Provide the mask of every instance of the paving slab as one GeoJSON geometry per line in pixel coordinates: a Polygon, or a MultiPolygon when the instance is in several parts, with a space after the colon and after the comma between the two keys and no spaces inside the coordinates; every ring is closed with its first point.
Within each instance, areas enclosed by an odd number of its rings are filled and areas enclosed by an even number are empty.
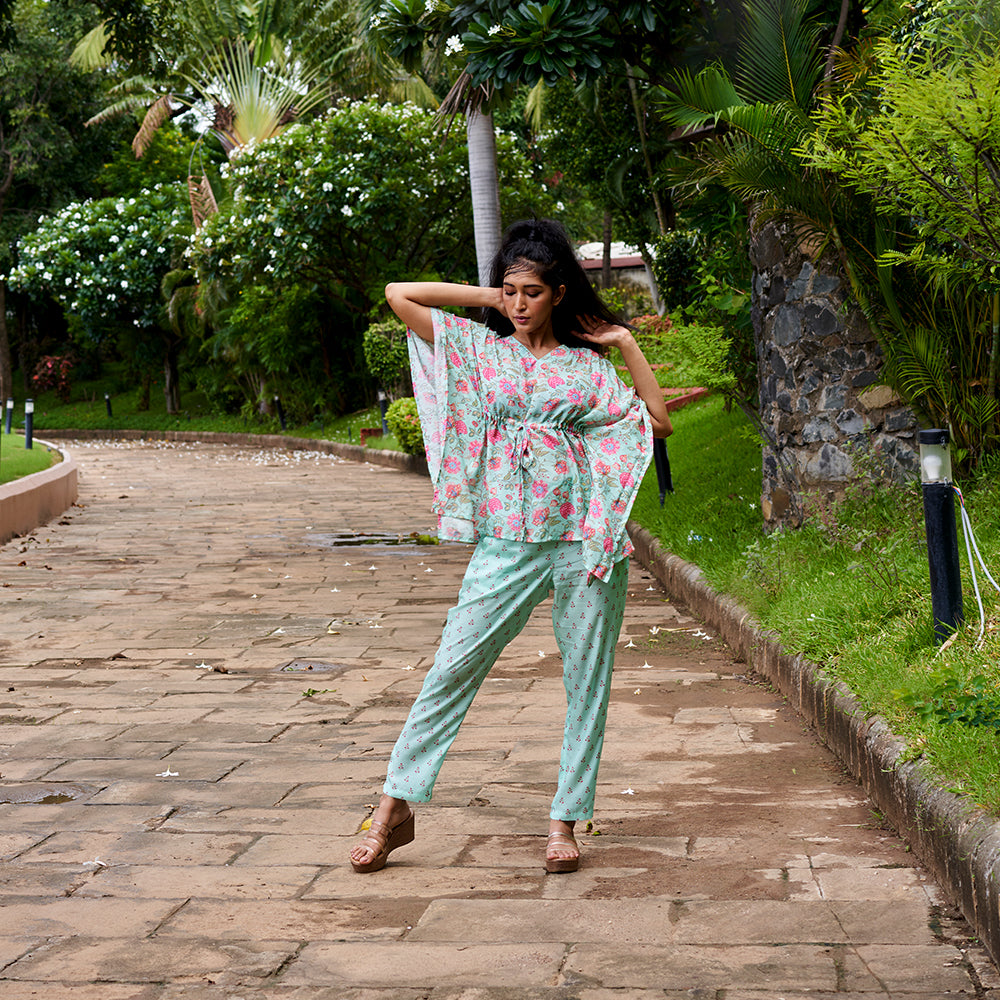
{"type": "Polygon", "coordinates": [[[89,441],[66,444],[81,468],[79,502],[58,521],[0,548],[0,1000],[704,1000],[831,1000],[835,997],[1000,1000],[1000,977],[930,877],[872,809],[858,786],[782,699],[634,564],[617,663],[594,821],[579,832],[584,861],[575,875],[546,876],[543,863],[548,804],[555,787],[564,697],[547,606],[541,606],[484,684],[440,776],[434,802],[417,808],[417,839],[376,876],[356,876],[345,860],[376,800],[392,743],[427,670],[471,552],[469,546],[407,544],[410,532],[433,533],[430,484],[421,476],[315,453],[200,443],[89,441]],[[346,532],[402,536],[401,545],[343,545],[346,532]]]}

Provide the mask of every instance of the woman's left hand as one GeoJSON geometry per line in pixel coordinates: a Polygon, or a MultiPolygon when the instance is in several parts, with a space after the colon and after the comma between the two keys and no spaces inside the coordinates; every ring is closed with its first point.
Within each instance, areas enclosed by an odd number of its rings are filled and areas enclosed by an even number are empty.
{"type": "Polygon", "coordinates": [[[631,337],[630,331],[624,326],[605,322],[594,317],[586,316],[580,316],[578,319],[580,328],[579,333],[580,337],[587,342],[608,347],[620,347],[622,343],[631,337]]]}

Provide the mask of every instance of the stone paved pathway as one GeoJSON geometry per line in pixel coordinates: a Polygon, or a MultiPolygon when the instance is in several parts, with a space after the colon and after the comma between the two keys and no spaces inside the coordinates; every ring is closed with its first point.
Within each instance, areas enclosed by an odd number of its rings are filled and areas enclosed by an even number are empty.
{"type": "Polygon", "coordinates": [[[561,730],[561,671],[543,607],[489,677],[442,773],[434,803],[418,809],[417,840],[376,877],[355,876],[344,860],[375,798],[392,741],[420,684],[469,553],[465,546],[344,544],[351,533],[403,536],[432,530],[427,480],[322,456],[208,446],[68,442],[82,468],[80,504],[57,521],[0,549],[0,1000],[419,1000],[645,1000],[652,997],[727,1000],[1000,997],[997,977],[921,868],[867,808],[863,795],[776,694],[746,677],[741,666],[634,566],[594,823],[581,841],[585,862],[575,875],[545,876],[541,859],[561,730]]]}

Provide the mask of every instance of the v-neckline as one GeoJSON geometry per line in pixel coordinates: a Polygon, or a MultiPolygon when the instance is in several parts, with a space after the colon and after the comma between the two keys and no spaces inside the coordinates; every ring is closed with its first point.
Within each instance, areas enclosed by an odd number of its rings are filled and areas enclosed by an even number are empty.
{"type": "Polygon", "coordinates": [[[542,355],[536,355],[527,345],[522,342],[513,334],[511,334],[511,339],[518,344],[520,348],[536,361],[541,361],[548,357],[554,352],[560,349],[563,345],[557,342],[555,346],[551,348],[542,355]]]}

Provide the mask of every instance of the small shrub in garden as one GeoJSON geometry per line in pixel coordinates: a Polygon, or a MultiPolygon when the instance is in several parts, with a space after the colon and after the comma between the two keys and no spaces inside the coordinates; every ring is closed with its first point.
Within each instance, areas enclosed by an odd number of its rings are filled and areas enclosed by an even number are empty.
{"type": "Polygon", "coordinates": [[[69,402],[71,393],[70,374],[75,360],[69,355],[62,356],[45,356],[40,359],[37,365],[32,380],[37,391],[54,391],[60,400],[65,403],[69,402]]]}
{"type": "Polygon", "coordinates": [[[370,373],[390,394],[405,394],[409,389],[409,363],[405,324],[393,318],[371,324],[365,332],[363,338],[363,348],[366,364],[370,373]]]}
{"type": "Polygon", "coordinates": [[[415,399],[409,397],[394,401],[388,408],[386,414],[386,421],[390,431],[407,454],[416,455],[424,455],[423,437],[415,399]]]}

